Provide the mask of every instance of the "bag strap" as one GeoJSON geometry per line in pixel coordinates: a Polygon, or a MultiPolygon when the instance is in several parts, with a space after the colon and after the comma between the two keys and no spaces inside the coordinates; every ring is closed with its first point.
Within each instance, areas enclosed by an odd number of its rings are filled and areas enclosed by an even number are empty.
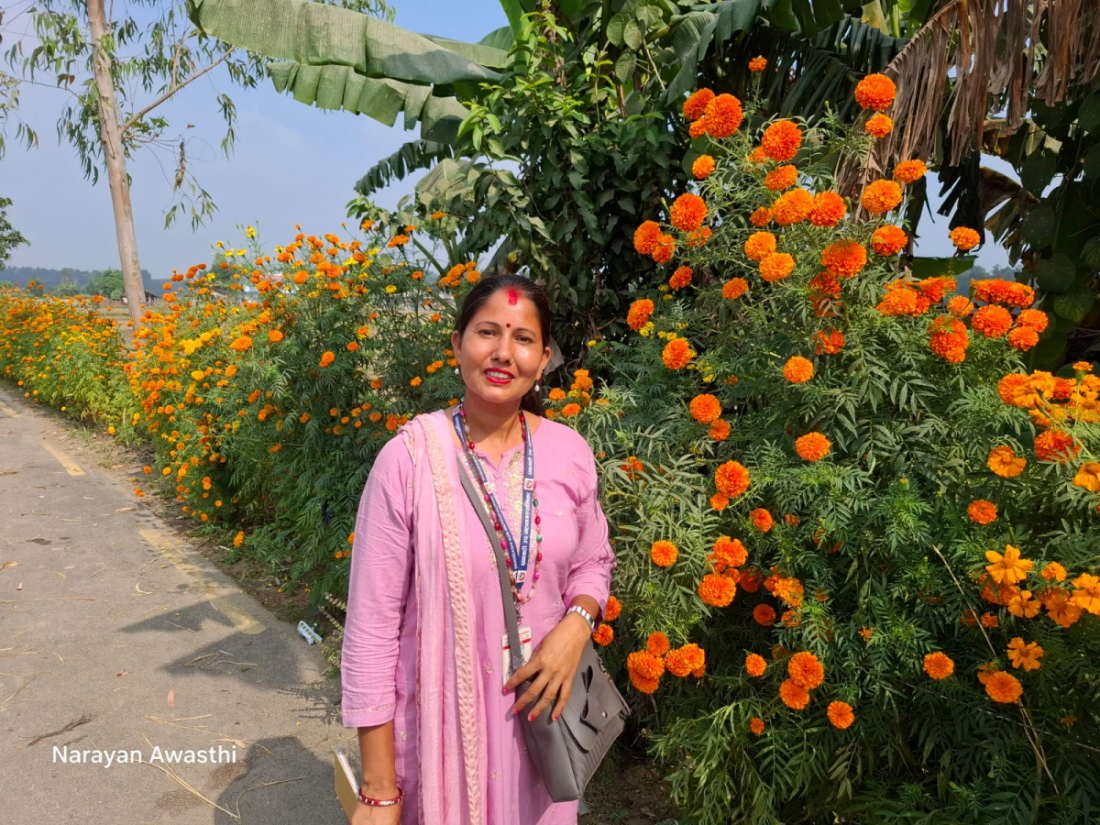
{"type": "Polygon", "coordinates": [[[458,464],[460,479],[481,522],[487,533],[496,558],[501,587],[505,619],[509,641],[511,669],[513,673],[523,665],[521,643],[520,643],[516,609],[512,597],[511,584],[506,563],[499,542],[497,532],[471,477],[464,463],[460,460],[458,464]]]}

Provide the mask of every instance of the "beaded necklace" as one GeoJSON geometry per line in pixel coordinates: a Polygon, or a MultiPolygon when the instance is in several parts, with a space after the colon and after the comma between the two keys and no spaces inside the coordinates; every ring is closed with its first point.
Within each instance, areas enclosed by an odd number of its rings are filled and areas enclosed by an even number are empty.
{"type": "Polygon", "coordinates": [[[508,568],[513,598],[517,603],[524,604],[530,601],[534,594],[540,575],[543,537],[534,480],[533,446],[525,416],[522,409],[519,414],[525,454],[521,540],[517,545],[495,496],[488,491],[486,475],[480,461],[474,452],[475,444],[468,436],[465,423],[466,413],[463,399],[452,415],[455,430],[475,469],[482,495],[493,516],[493,522],[501,548],[506,552],[505,562],[508,568]],[[530,533],[532,521],[535,527],[536,537],[535,567],[530,588],[526,596],[521,596],[519,590],[525,580],[529,561],[530,533]]]}

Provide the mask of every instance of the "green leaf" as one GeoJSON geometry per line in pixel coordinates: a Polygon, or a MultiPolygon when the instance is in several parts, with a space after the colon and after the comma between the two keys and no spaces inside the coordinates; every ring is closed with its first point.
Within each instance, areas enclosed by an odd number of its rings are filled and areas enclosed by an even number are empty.
{"type": "Polygon", "coordinates": [[[1100,269],[1100,237],[1094,237],[1086,241],[1081,250],[1081,260],[1088,266],[1093,269],[1100,269]]]}
{"type": "Polygon", "coordinates": [[[1020,169],[1020,177],[1021,183],[1026,189],[1039,198],[1052,180],[1056,170],[1057,160],[1057,153],[1041,149],[1028,155],[1020,169]]]}
{"type": "Polygon", "coordinates": [[[1037,249],[1045,247],[1053,241],[1056,224],[1056,216],[1053,209],[1049,205],[1043,204],[1030,212],[1024,220],[1021,227],[1021,231],[1024,237],[1032,247],[1037,249]]]}
{"type": "Polygon", "coordinates": [[[632,82],[636,67],[637,59],[635,55],[631,52],[624,52],[616,62],[615,67],[615,73],[619,80],[624,84],[628,84],[632,82]]]}
{"type": "Polygon", "coordinates": [[[1036,263],[1034,271],[1038,285],[1044,290],[1050,292],[1065,292],[1071,288],[1075,280],[1076,270],[1072,260],[1066,255],[1059,253],[1048,259],[1041,260],[1036,263]]]}
{"type": "Polygon", "coordinates": [[[1095,134],[1098,126],[1100,128],[1100,92],[1094,93],[1083,102],[1078,113],[1078,126],[1083,130],[1091,134],[1095,134]]]}
{"type": "Polygon", "coordinates": [[[631,19],[626,22],[623,32],[623,38],[625,43],[631,50],[640,50],[644,44],[644,33],[640,23],[636,20],[631,19]]]}
{"type": "Polygon", "coordinates": [[[609,21],[607,27],[607,36],[610,43],[619,48],[624,45],[624,29],[628,19],[625,15],[620,14],[616,14],[609,21]]]}
{"type": "Polygon", "coordinates": [[[912,270],[914,277],[921,279],[946,276],[953,277],[961,274],[972,268],[977,260],[977,256],[971,255],[969,256],[947,257],[914,257],[912,263],[912,270]]]}
{"type": "Polygon", "coordinates": [[[1076,325],[1080,323],[1095,304],[1095,296],[1088,292],[1073,292],[1057,296],[1053,303],[1055,314],[1072,322],[1076,325]]]}
{"type": "Polygon", "coordinates": [[[1083,167],[1086,177],[1094,181],[1100,180],[1100,144],[1096,144],[1090,149],[1083,160],[1083,167]]]}
{"type": "Polygon", "coordinates": [[[355,189],[360,195],[367,197],[382,188],[398,180],[404,179],[408,174],[416,170],[429,168],[441,159],[453,157],[453,150],[450,145],[428,141],[416,140],[405,144],[396,152],[375,164],[355,185],[355,189]]]}

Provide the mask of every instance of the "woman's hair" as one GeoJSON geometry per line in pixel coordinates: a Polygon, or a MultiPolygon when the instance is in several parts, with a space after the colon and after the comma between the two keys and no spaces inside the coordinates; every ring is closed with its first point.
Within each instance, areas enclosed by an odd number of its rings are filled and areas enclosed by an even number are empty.
{"type": "MultiPolygon", "coordinates": [[[[549,346],[551,335],[551,312],[549,300],[544,290],[532,280],[512,273],[504,273],[483,278],[475,284],[462,303],[456,321],[455,330],[461,337],[472,319],[494,293],[502,289],[513,288],[534,304],[538,317],[543,347],[549,346]]],[[[540,393],[532,387],[521,400],[521,409],[541,417],[546,413],[540,393]]]]}

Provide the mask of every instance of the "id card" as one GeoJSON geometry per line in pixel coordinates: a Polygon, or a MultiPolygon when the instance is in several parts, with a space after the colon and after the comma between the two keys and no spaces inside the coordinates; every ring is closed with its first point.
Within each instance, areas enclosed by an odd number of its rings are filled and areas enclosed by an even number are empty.
{"type": "MultiPolygon", "coordinates": [[[[510,642],[507,632],[502,637],[502,669],[503,679],[502,684],[506,684],[512,675],[510,642]]],[[[530,659],[532,654],[532,632],[530,626],[523,626],[518,628],[521,647],[522,661],[525,665],[530,659]]]]}

